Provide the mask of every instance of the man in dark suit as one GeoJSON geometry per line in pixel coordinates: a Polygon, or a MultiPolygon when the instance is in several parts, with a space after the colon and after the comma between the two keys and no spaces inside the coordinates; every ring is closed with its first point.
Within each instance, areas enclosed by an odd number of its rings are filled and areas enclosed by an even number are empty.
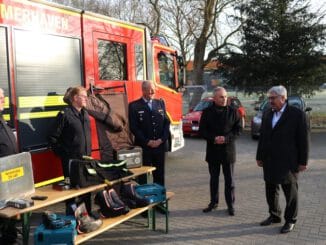
{"type": "MultiPolygon", "coordinates": [[[[3,117],[2,112],[4,109],[5,99],[4,92],[2,88],[0,88],[0,157],[8,156],[10,155],[17,154],[18,150],[15,136],[11,128],[7,124],[3,117]]],[[[0,218],[0,233],[1,237],[0,238],[1,244],[8,245],[17,243],[16,242],[17,237],[16,222],[18,222],[14,219],[0,218]]]]}
{"type": "Polygon", "coordinates": [[[240,118],[236,110],[229,106],[227,106],[227,91],[222,87],[216,87],[214,90],[214,103],[203,111],[200,122],[199,133],[205,138],[207,143],[206,150],[206,160],[208,163],[210,178],[210,202],[207,208],[203,209],[203,212],[209,212],[218,207],[219,197],[218,191],[219,187],[219,176],[221,165],[223,170],[225,185],[225,197],[228,208],[229,215],[234,216],[234,199],[235,201],[234,190],[235,187],[233,178],[234,172],[235,154],[235,140],[242,130],[240,118]]]}
{"type": "Polygon", "coordinates": [[[305,113],[299,109],[288,105],[287,100],[287,92],[285,86],[274,86],[267,93],[271,108],[264,112],[262,121],[260,137],[258,145],[256,158],[258,167],[263,167],[265,185],[266,197],[269,208],[270,217],[260,223],[263,226],[271,225],[273,223],[281,223],[281,209],[279,205],[279,186],[281,185],[286,201],[286,205],[284,217],[285,223],[281,230],[281,233],[287,233],[293,230],[296,222],[298,210],[298,184],[297,182],[298,172],[306,170],[308,158],[308,130],[305,113]]]}
{"type": "MultiPolygon", "coordinates": [[[[135,137],[135,144],[142,147],[143,153],[143,165],[156,167],[156,169],[153,173],[154,182],[164,186],[165,184],[164,178],[165,154],[167,148],[166,144],[169,137],[169,130],[170,122],[167,116],[164,101],[160,99],[154,99],[155,93],[155,87],[153,83],[149,81],[144,81],[142,84],[142,96],[139,100],[134,101],[129,104],[129,119],[130,129],[135,137]]],[[[142,184],[146,182],[145,178],[140,178],[139,181],[142,184]]]]}

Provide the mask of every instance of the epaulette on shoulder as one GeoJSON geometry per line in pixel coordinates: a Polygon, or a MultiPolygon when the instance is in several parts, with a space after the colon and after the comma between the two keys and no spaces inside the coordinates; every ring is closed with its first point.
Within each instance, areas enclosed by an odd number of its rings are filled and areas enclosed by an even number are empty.
{"type": "Polygon", "coordinates": [[[164,104],[165,104],[165,102],[163,98],[160,98],[159,101],[164,104]]]}

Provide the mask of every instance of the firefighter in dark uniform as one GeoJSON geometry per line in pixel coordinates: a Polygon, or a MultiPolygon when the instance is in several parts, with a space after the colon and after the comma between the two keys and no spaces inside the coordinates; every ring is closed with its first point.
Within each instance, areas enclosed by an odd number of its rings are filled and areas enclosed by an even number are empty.
{"type": "MultiPolygon", "coordinates": [[[[4,92],[0,87],[0,157],[2,157],[18,153],[18,147],[17,149],[16,139],[13,133],[11,128],[6,123],[1,112],[4,110],[4,105],[5,101],[4,92]]],[[[8,244],[15,244],[17,237],[16,224],[16,220],[14,219],[0,218],[0,232],[1,236],[0,238],[1,244],[7,245],[8,244]]]]}
{"type": "MultiPolygon", "coordinates": [[[[143,96],[139,99],[130,103],[129,106],[129,119],[130,129],[135,137],[135,144],[142,147],[143,153],[143,165],[156,167],[156,169],[153,173],[154,182],[164,186],[165,184],[164,178],[165,166],[165,153],[167,149],[167,142],[169,135],[169,130],[170,122],[166,113],[164,100],[154,99],[155,91],[154,83],[145,80],[142,84],[142,92],[143,96]]],[[[141,184],[145,183],[145,179],[143,178],[138,180],[141,184]]]]}
{"type": "MultiPolygon", "coordinates": [[[[61,158],[64,176],[69,178],[69,163],[70,159],[82,159],[83,156],[91,156],[91,139],[90,122],[88,114],[85,108],[87,100],[87,90],[83,87],[79,86],[68,89],[64,98],[65,102],[70,105],[58,114],[55,126],[53,131],[49,137],[50,144],[54,152],[61,158]]],[[[91,197],[89,193],[79,197],[83,201],[84,201],[88,212],[91,213],[91,197]]],[[[71,199],[66,202],[66,214],[72,214],[71,206],[75,201],[71,199]]]]}

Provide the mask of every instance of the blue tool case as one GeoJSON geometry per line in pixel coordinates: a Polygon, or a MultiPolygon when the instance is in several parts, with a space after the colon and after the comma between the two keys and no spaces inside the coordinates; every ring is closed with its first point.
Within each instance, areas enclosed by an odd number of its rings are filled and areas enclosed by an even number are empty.
{"type": "Polygon", "coordinates": [[[166,200],[166,191],[165,187],[155,183],[151,184],[149,184],[139,185],[135,187],[137,193],[144,198],[145,198],[151,203],[161,202],[166,200]]]}
{"type": "Polygon", "coordinates": [[[48,229],[43,225],[45,224],[40,224],[36,229],[34,233],[34,245],[73,245],[75,240],[75,236],[77,235],[76,226],[76,222],[75,217],[71,216],[65,216],[62,215],[58,216],[66,220],[69,219],[71,220],[71,223],[62,227],[58,229],[48,229]]]}

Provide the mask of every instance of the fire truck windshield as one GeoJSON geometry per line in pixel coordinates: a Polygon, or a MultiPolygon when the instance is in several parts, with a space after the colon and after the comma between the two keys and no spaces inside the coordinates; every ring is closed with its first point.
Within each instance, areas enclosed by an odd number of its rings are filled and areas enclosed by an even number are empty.
{"type": "Polygon", "coordinates": [[[173,56],[170,54],[164,52],[160,52],[158,55],[159,67],[160,83],[170,88],[175,89],[176,87],[175,83],[174,56],[173,56]]]}

